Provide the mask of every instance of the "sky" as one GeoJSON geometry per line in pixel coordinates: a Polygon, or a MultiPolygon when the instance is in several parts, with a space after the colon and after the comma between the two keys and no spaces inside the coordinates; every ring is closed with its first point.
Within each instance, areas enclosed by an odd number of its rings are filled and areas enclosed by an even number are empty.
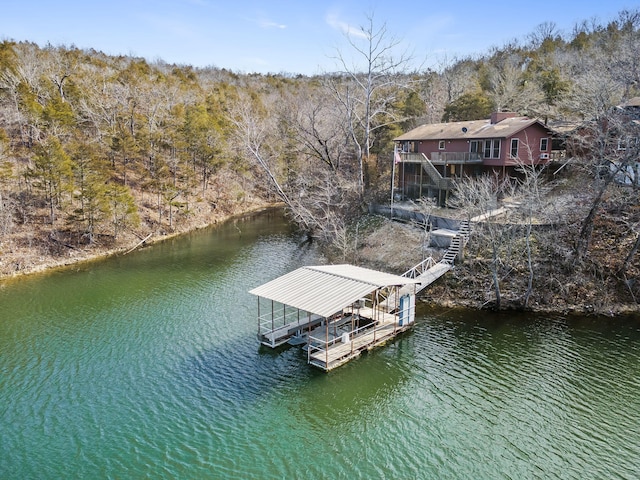
{"type": "Polygon", "coordinates": [[[270,1],[240,0],[0,0],[0,40],[31,41],[39,45],[68,46],[97,50],[112,55],[130,55],[171,64],[224,68],[239,73],[281,73],[311,75],[342,70],[335,57],[339,51],[348,59],[350,66],[358,68],[348,56],[353,52],[344,36],[348,34],[358,43],[361,26],[372,16],[375,28],[385,26],[388,39],[397,43],[395,55],[407,53],[414,59],[412,69],[438,68],[454,59],[487,53],[491,47],[499,47],[515,39],[522,41],[541,24],[552,21],[561,33],[570,34],[575,24],[595,19],[599,24],[606,24],[624,9],[637,8],[637,0],[557,0],[553,2],[534,2],[459,0],[440,1],[418,0],[276,0],[270,1]]]}

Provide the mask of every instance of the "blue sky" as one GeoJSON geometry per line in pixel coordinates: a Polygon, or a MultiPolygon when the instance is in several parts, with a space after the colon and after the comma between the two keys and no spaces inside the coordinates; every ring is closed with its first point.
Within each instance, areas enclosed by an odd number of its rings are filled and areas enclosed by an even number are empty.
{"type": "Polygon", "coordinates": [[[603,24],[614,18],[620,11],[637,7],[637,0],[558,0],[554,2],[534,2],[459,0],[434,2],[415,0],[272,1],[242,0],[0,0],[0,40],[33,41],[40,45],[74,45],[81,48],[93,48],[109,54],[134,55],[157,60],[200,67],[213,66],[246,73],[299,73],[307,75],[338,70],[335,58],[336,49],[349,52],[344,36],[345,31],[356,29],[365,22],[367,12],[373,12],[376,25],[386,23],[387,31],[400,41],[403,49],[412,53],[418,64],[435,68],[447,59],[484,53],[492,46],[501,46],[514,38],[523,39],[543,22],[554,22],[562,32],[570,32],[578,21],[594,19],[603,24]]]}

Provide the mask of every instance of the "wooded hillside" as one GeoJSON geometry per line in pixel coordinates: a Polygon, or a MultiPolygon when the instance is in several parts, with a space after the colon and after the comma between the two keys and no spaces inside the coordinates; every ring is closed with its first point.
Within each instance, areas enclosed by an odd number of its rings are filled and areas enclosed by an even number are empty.
{"type": "MultiPolygon", "coordinates": [[[[485,118],[495,110],[509,110],[540,119],[553,125],[605,119],[616,105],[640,94],[640,10],[622,12],[607,24],[586,21],[569,32],[559,32],[552,22],[538,26],[532,33],[476,58],[454,58],[426,71],[410,71],[408,58],[396,51],[397,41],[371,17],[358,37],[348,38],[344,47],[362,60],[362,70],[352,71],[339,53],[335,72],[313,77],[282,75],[248,75],[215,68],[201,69],[125,56],[115,57],[70,46],[45,46],[5,40],[0,45],[0,274],[10,274],[45,264],[132,245],[151,234],[156,237],[212,223],[228,214],[275,201],[284,202],[291,217],[305,232],[336,247],[344,256],[352,246],[353,224],[369,202],[388,199],[393,137],[421,123],[485,118]]],[[[600,164],[590,156],[581,172],[598,193],[600,164]]],[[[617,208],[635,212],[635,188],[629,188],[617,208]]],[[[598,199],[585,199],[597,212],[612,187],[609,181],[598,199]]],[[[635,238],[638,226],[635,216],[627,218],[627,238],[635,238]]],[[[586,242],[577,256],[583,259],[591,244],[586,242]]],[[[582,226],[584,219],[577,218],[571,225],[582,226]]]]}

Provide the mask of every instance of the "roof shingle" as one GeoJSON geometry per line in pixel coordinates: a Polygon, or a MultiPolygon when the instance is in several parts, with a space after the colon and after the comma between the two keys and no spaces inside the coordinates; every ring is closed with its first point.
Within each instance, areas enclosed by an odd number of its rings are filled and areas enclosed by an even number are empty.
{"type": "Polygon", "coordinates": [[[534,124],[539,123],[543,128],[547,128],[542,123],[537,120],[526,117],[515,117],[511,118],[507,118],[497,123],[492,124],[489,119],[435,124],[426,124],[418,127],[394,139],[396,141],[433,140],[476,139],[499,138],[506,138],[512,136],[534,124]]]}

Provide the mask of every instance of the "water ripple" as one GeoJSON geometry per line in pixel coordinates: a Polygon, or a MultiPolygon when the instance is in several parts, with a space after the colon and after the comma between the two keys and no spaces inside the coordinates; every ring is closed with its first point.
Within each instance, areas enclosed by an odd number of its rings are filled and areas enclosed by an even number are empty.
{"type": "Polygon", "coordinates": [[[640,470],[640,398],[640,327],[635,320],[613,322],[546,316],[494,316],[455,311],[419,312],[416,329],[328,374],[307,367],[304,354],[295,348],[272,351],[256,345],[254,300],[247,290],[316,257],[284,230],[242,222],[225,230],[209,232],[108,262],[94,270],[50,277],[50,281],[25,282],[0,291],[0,305],[15,316],[0,322],[0,477],[5,478],[474,478],[638,478],[640,470]]]}

